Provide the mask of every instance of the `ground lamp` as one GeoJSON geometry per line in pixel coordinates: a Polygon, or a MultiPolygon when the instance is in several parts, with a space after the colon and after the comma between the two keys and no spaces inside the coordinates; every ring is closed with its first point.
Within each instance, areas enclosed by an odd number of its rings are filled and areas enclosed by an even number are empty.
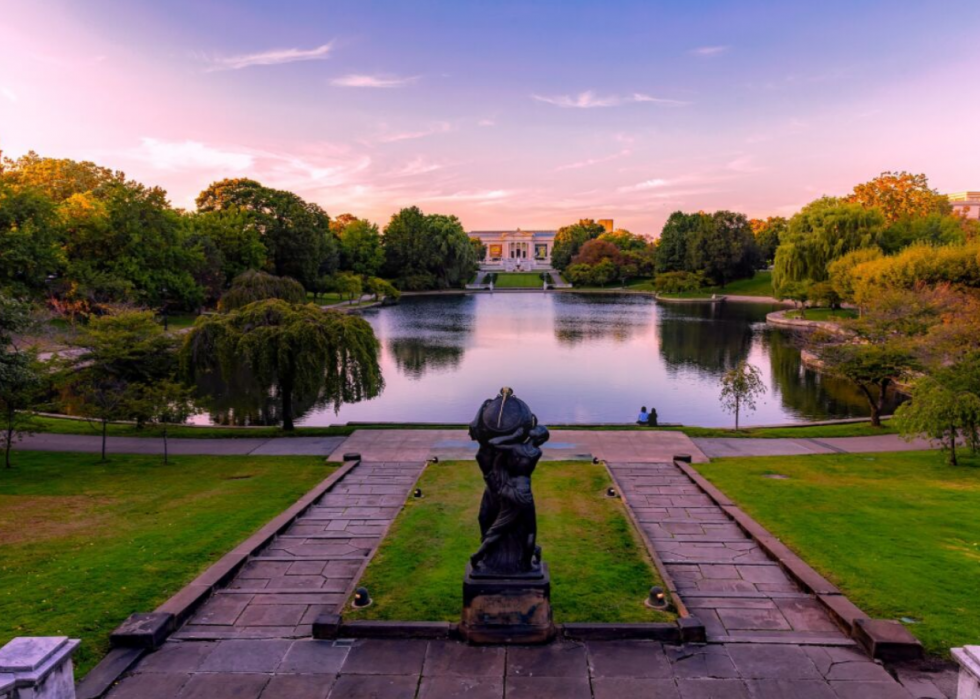
{"type": "Polygon", "coordinates": [[[607,487],[606,495],[611,498],[613,498],[617,497],[617,492],[614,487],[609,487],[608,489],[607,487]]]}
{"type": "Polygon", "coordinates": [[[353,606],[356,608],[361,608],[369,606],[372,600],[366,587],[358,587],[355,591],[353,599],[353,606]]]}
{"type": "Polygon", "coordinates": [[[646,601],[646,605],[655,609],[666,609],[668,605],[666,595],[664,589],[659,586],[654,586],[650,588],[648,599],[646,601]]]}
{"type": "Polygon", "coordinates": [[[422,496],[422,492],[421,488],[415,488],[413,492],[413,497],[416,498],[421,498],[422,496]]]}

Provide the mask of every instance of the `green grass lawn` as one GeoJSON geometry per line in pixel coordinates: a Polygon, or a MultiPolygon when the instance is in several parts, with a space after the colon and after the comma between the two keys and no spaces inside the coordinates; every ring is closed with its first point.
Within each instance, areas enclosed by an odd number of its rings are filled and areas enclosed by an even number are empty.
{"type": "MultiPolygon", "coordinates": [[[[636,431],[658,429],[683,432],[692,437],[781,438],[811,438],[869,436],[896,433],[886,419],[881,428],[874,428],[867,422],[812,426],[743,429],[737,432],[732,429],[687,426],[651,428],[630,423],[619,425],[549,425],[551,430],[624,431],[636,431]]],[[[298,427],[289,433],[278,427],[260,427],[244,428],[238,427],[181,425],[170,428],[169,436],[173,438],[261,438],[284,437],[347,436],[359,429],[467,429],[465,424],[393,423],[342,425],[318,427],[298,427]]],[[[49,417],[37,417],[35,431],[45,433],[95,435],[100,434],[97,424],[81,420],[49,417]]],[[[160,430],[154,427],[140,428],[133,424],[109,424],[108,435],[113,436],[160,438],[160,430]]]]}
{"type": "Polygon", "coordinates": [[[676,293],[662,294],[668,298],[710,298],[713,294],[767,297],[772,297],[774,293],[771,281],[771,271],[758,271],[752,278],[733,281],[723,287],[717,286],[704,287],[696,291],[676,293]]]}
{"type": "Polygon", "coordinates": [[[802,317],[799,310],[788,311],[785,315],[789,318],[802,318],[806,320],[819,321],[831,321],[847,319],[853,319],[858,317],[858,313],[856,309],[807,308],[802,317]]]}
{"type": "MultiPolygon", "coordinates": [[[[543,550],[543,557],[550,567],[554,616],[557,622],[608,622],[665,621],[673,618],[669,613],[653,611],[642,604],[651,586],[659,581],[641,541],[626,516],[622,501],[603,495],[611,481],[603,465],[588,462],[540,462],[533,479],[538,518],[538,540],[543,550]]],[[[362,579],[375,601],[368,609],[346,612],[352,618],[391,620],[458,621],[462,603],[462,580],[467,560],[479,545],[478,511],[484,484],[476,462],[445,462],[429,465],[419,483],[425,497],[408,501],[362,579]]]]}
{"type": "Polygon", "coordinates": [[[0,469],[0,646],[16,636],[68,635],[83,640],[75,658],[80,678],[107,652],[109,633],[131,613],[151,611],[337,468],[318,457],[174,457],[166,467],[159,457],[113,455],[108,464],[99,464],[98,455],[61,453],[23,452],[16,454],[16,469],[0,469]]]}
{"type": "Polygon", "coordinates": [[[543,281],[539,273],[530,272],[528,273],[521,273],[496,273],[496,278],[494,283],[496,288],[543,288],[543,281]]]}
{"type": "Polygon", "coordinates": [[[948,467],[939,452],[908,452],[902,453],[723,459],[696,468],[843,591],[872,617],[916,620],[907,625],[931,654],[947,656],[950,647],[977,642],[980,628],[980,456],[964,460],[967,465],[948,467]],[[787,479],[765,478],[774,473],[785,475],[787,479]]]}

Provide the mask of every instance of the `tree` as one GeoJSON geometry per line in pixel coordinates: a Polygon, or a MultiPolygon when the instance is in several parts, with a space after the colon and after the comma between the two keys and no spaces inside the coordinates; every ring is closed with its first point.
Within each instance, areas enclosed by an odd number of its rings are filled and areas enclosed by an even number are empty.
{"type": "Polygon", "coordinates": [[[230,289],[222,296],[218,303],[218,309],[223,312],[235,310],[260,300],[273,299],[280,299],[290,303],[304,303],[306,299],[306,292],[302,285],[294,279],[286,277],[278,277],[264,272],[252,270],[244,273],[235,278],[230,289]]]}
{"type": "Polygon", "coordinates": [[[71,343],[82,350],[72,358],[61,379],[72,396],[79,401],[76,409],[81,415],[99,423],[102,437],[101,453],[103,462],[106,457],[106,438],[109,421],[131,418],[138,412],[134,402],[138,397],[139,386],[149,385],[172,374],[175,368],[174,341],[155,320],[152,311],[127,311],[119,314],[93,318],[71,343]]]}
{"type": "Polygon", "coordinates": [[[556,234],[552,250],[551,259],[552,265],[557,269],[562,271],[571,264],[573,259],[578,253],[582,246],[589,241],[597,238],[605,232],[605,227],[591,219],[582,219],[578,223],[560,228],[556,234]]]}
{"type": "Polygon", "coordinates": [[[476,270],[479,263],[475,249],[456,216],[426,215],[415,206],[400,211],[392,217],[384,233],[385,266],[386,276],[394,279],[401,288],[412,290],[454,288],[464,285],[476,270]]]}
{"type": "Polygon", "coordinates": [[[878,246],[878,242],[884,228],[885,220],[883,215],[878,209],[866,209],[859,204],[843,202],[833,198],[825,197],[809,204],[793,217],[779,247],[776,252],[773,271],[773,287],[778,294],[781,287],[793,282],[822,281],[827,280],[827,270],[829,263],[854,250],[878,246]]]}
{"type": "Polygon", "coordinates": [[[893,223],[904,218],[920,218],[932,213],[943,215],[951,213],[951,206],[947,197],[930,188],[926,175],[902,172],[885,172],[868,182],[855,186],[852,194],[847,197],[846,201],[856,203],[867,209],[877,209],[881,211],[888,222],[893,223]]]}
{"type": "Polygon", "coordinates": [[[75,195],[98,191],[111,183],[125,183],[125,174],[102,167],[88,161],[79,162],[68,159],[45,158],[31,151],[15,161],[5,159],[1,171],[5,179],[17,188],[37,190],[56,203],[62,203],[75,195]]]}
{"type": "Polygon", "coordinates": [[[739,419],[741,411],[750,411],[755,409],[757,398],[766,392],[766,387],[762,379],[760,369],[742,360],[732,369],[723,376],[720,399],[724,408],[735,415],[735,430],[739,431],[739,419]]]}
{"type": "Polygon", "coordinates": [[[193,398],[193,391],[180,383],[169,378],[147,385],[135,387],[134,409],[144,416],[148,423],[158,425],[162,431],[164,463],[169,463],[168,432],[171,425],[183,424],[192,416],[200,411],[193,398]]]}
{"type": "Polygon", "coordinates": [[[351,305],[355,300],[359,300],[363,290],[362,282],[360,277],[356,275],[348,273],[341,273],[334,278],[334,289],[340,294],[341,298],[346,298],[351,305]]]}
{"type": "Polygon", "coordinates": [[[818,304],[834,309],[840,308],[841,298],[833,285],[827,281],[811,284],[808,291],[808,297],[818,304]]]}
{"type": "Polygon", "coordinates": [[[828,280],[839,297],[846,302],[856,302],[856,292],[853,273],[856,267],[866,262],[882,258],[882,252],[877,248],[863,248],[846,254],[830,263],[828,267],[828,280]]]}
{"type": "Polygon", "coordinates": [[[220,370],[227,378],[245,366],[260,384],[274,390],[281,404],[283,429],[294,430],[294,399],[301,395],[318,395],[339,410],[340,405],[374,397],[383,390],[383,380],[378,360],[379,344],[370,325],[358,316],[319,308],[312,304],[292,305],[276,298],[254,303],[232,312],[208,317],[198,322],[186,337],[181,352],[182,366],[192,380],[199,374],[220,370]]]}
{"type": "Polygon", "coordinates": [[[651,241],[640,235],[634,234],[627,230],[623,229],[618,229],[614,231],[602,233],[598,238],[598,240],[611,243],[617,247],[621,252],[625,253],[630,251],[640,253],[647,251],[651,246],[651,241]]]}
{"type": "Polygon", "coordinates": [[[759,253],[760,259],[767,264],[772,264],[783,234],[787,231],[788,223],[784,217],[776,217],[763,219],[752,219],[748,221],[755,237],[756,243],[759,253]]]}
{"type": "Polygon", "coordinates": [[[597,238],[586,242],[572,260],[573,265],[583,264],[588,265],[595,265],[603,261],[609,260],[617,268],[625,261],[621,249],[611,242],[597,238]]]}
{"type": "Polygon", "coordinates": [[[377,226],[367,221],[357,219],[351,222],[341,230],[339,235],[341,260],[340,267],[362,276],[376,276],[384,264],[385,256],[380,234],[377,226]]]}
{"type": "Polygon", "coordinates": [[[386,302],[396,302],[400,299],[401,292],[389,282],[381,278],[376,277],[372,277],[367,279],[364,286],[366,291],[374,296],[376,302],[382,299],[386,302]]]}
{"type": "Polygon", "coordinates": [[[210,184],[197,198],[198,210],[202,212],[219,211],[234,207],[249,214],[267,251],[266,270],[280,276],[290,276],[305,286],[312,286],[321,275],[335,272],[338,268],[339,256],[337,241],[330,230],[330,219],[319,205],[306,202],[296,194],[266,187],[251,179],[227,179],[210,184]]]}
{"type": "Polygon", "coordinates": [[[704,284],[704,279],[702,275],[683,271],[667,272],[656,275],[654,281],[654,286],[658,293],[681,293],[695,291],[701,288],[704,284]]]}
{"type": "Polygon", "coordinates": [[[758,264],[759,255],[751,229],[745,216],[731,211],[718,211],[711,215],[699,214],[696,225],[687,230],[686,254],[687,258],[685,270],[693,272],[701,272],[715,283],[724,287],[728,281],[752,276],[758,264]]]}
{"type": "Polygon", "coordinates": [[[261,270],[267,258],[267,250],[262,241],[261,234],[248,212],[241,210],[237,206],[231,205],[221,210],[198,212],[183,216],[183,221],[188,230],[188,239],[193,245],[204,239],[210,240],[220,253],[219,268],[223,277],[222,286],[227,286],[237,276],[249,270],[261,270]]]}
{"type": "Polygon", "coordinates": [[[972,445],[976,445],[977,438],[976,433],[980,420],[980,396],[974,393],[929,376],[923,376],[912,385],[910,400],[897,408],[894,422],[903,438],[910,440],[923,435],[933,441],[938,442],[950,465],[958,465],[956,446],[961,434],[968,437],[972,445]]]}
{"type": "Polygon", "coordinates": [[[914,354],[897,342],[884,342],[876,343],[848,341],[844,342],[832,342],[823,346],[811,345],[820,363],[822,372],[849,381],[855,385],[866,398],[869,406],[872,427],[880,427],[889,387],[917,366],[914,354]]]}
{"type": "Polygon", "coordinates": [[[17,190],[0,180],[0,289],[16,295],[44,293],[50,277],[60,273],[64,265],[64,257],[61,245],[61,227],[54,204],[47,197],[32,189],[17,190]]]}
{"type": "Polygon", "coordinates": [[[656,268],[657,274],[672,272],[689,271],[687,247],[690,234],[700,224],[700,215],[675,211],[666,221],[661,233],[657,247],[656,268]]]}
{"type": "Polygon", "coordinates": [[[799,310],[801,319],[805,319],[805,313],[806,305],[810,298],[810,294],[811,284],[807,282],[792,282],[783,285],[777,295],[780,300],[787,299],[796,303],[799,310]]]}
{"type": "Polygon", "coordinates": [[[19,350],[14,341],[15,334],[25,332],[32,324],[30,306],[25,303],[0,295],[0,411],[3,422],[0,443],[4,450],[4,461],[6,469],[11,467],[11,453],[14,443],[30,431],[33,414],[43,386],[42,375],[34,350],[19,350]]]}

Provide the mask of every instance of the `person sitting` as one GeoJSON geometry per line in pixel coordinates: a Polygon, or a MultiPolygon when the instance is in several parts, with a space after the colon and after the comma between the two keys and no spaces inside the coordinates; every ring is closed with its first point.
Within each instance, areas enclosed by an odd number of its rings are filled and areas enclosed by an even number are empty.
{"type": "Polygon", "coordinates": [[[636,420],[637,424],[642,425],[647,425],[649,420],[649,415],[645,406],[643,406],[636,420]]]}
{"type": "Polygon", "coordinates": [[[649,411],[647,424],[650,426],[658,426],[658,417],[657,412],[655,408],[651,408],[649,411]]]}

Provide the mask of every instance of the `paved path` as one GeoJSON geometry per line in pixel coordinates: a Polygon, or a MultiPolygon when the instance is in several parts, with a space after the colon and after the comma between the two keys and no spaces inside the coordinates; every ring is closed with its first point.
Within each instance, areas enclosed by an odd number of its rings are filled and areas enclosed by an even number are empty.
{"type": "Polygon", "coordinates": [[[801,643],[851,647],[855,644],[834,623],[813,595],[802,591],[764,551],[730,519],[722,509],[673,463],[650,464],[609,463],[608,467],[619,484],[626,503],[633,511],[648,542],[654,548],[675,582],[682,601],[705,625],[710,642],[746,641],[772,643],[801,643]]]}
{"type": "MultiPolygon", "coordinates": [[[[689,437],[680,432],[634,431],[555,430],[551,432],[551,439],[542,447],[545,459],[575,459],[596,457],[607,460],[630,461],[663,461],[672,459],[675,454],[691,454],[695,462],[707,462],[707,458],[689,437]]],[[[465,430],[430,430],[389,429],[385,430],[357,430],[331,457],[336,460],[345,452],[361,453],[363,458],[372,460],[413,459],[427,459],[435,455],[442,459],[471,459],[475,457],[477,445],[470,439],[465,430]]]]}
{"type": "Polygon", "coordinates": [[[636,699],[911,699],[909,695],[885,670],[851,648],[747,645],[667,646],[652,641],[616,641],[581,643],[556,643],[540,647],[475,647],[449,641],[399,640],[317,641],[312,640],[270,641],[170,642],[147,658],[107,696],[111,699],[445,699],[636,699]]]}
{"type": "MultiPolygon", "coordinates": [[[[187,455],[328,455],[338,450],[346,438],[336,437],[241,438],[211,438],[203,439],[171,438],[167,441],[170,454],[187,455]]],[[[99,452],[101,448],[101,437],[96,435],[76,435],[39,433],[27,436],[16,445],[18,449],[64,452],[99,452]]],[[[145,454],[163,454],[163,440],[159,438],[137,437],[108,437],[107,442],[108,453],[145,454]]]]}
{"type": "Polygon", "coordinates": [[[908,442],[893,434],[864,437],[812,438],[788,438],[768,439],[746,438],[696,438],[692,440],[704,454],[710,458],[729,457],[803,455],[841,453],[893,452],[927,450],[934,448],[928,440],[918,439],[908,442]]]}
{"type": "Polygon", "coordinates": [[[422,462],[362,463],[346,475],[312,507],[258,555],[251,559],[229,584],[219,591],[174,635],[174,639],[285,639],[311,636],[313,620],[321,613],[337,613],[343,607],[366,563],[370,559],[422,470],[422,462]]]}

